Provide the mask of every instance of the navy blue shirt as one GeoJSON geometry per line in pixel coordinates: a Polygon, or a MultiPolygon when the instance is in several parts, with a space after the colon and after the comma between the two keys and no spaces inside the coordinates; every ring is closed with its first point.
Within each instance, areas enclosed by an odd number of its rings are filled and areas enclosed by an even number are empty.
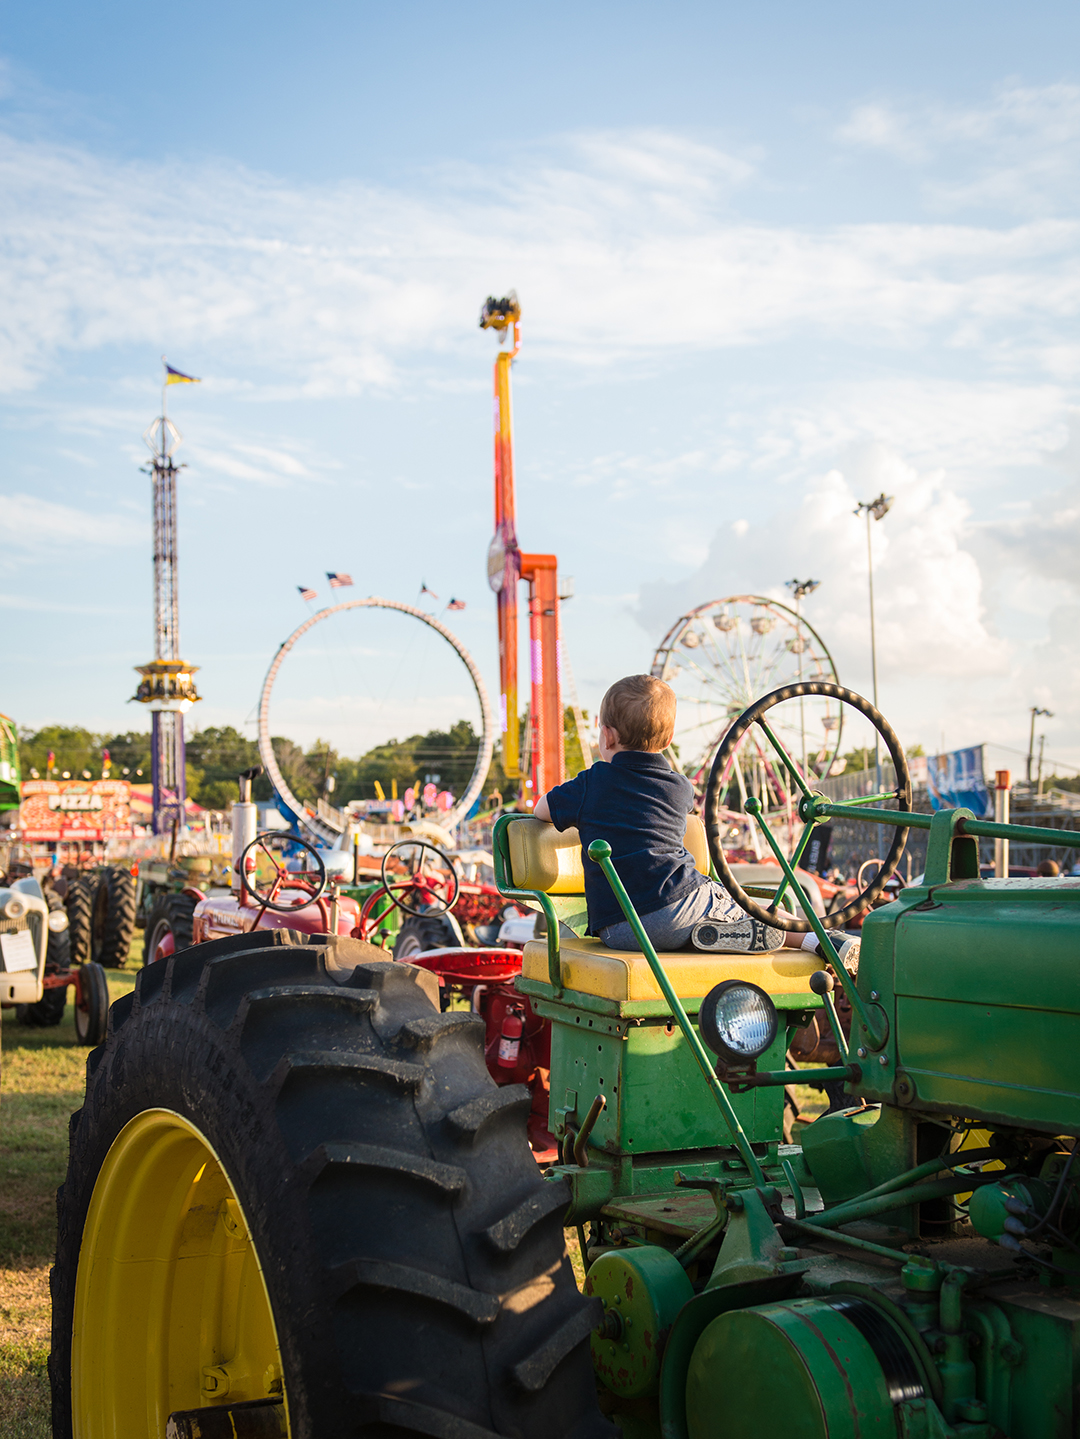
{"type": "Polygon", "coordinates": [[[546,794],[550,815],[557,830],[577,827],[581,838],[589,928],[593,935],[625,918],[601,868],[588,858],[588,846],[596,839],[605,839],[611,846],[613,863],[639,915],[650,914],[679,900],[705,881],[684,844],[687,814],[693,809],[694,791],[689,779],[673,770],[663,754],[625,749],[615,754],[609,763],[599,762],[546,794]]]}

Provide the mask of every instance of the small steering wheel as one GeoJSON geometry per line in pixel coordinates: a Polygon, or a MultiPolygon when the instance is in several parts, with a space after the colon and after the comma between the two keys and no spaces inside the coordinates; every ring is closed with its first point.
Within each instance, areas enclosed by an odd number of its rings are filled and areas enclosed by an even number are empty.
{"type": "MultiPolygon", "coordinates": [[[[789,812],[816,797],[810,787],[815,775],[803,775],[798,765],[779,741],[767,713],[784,702],[804,696],[827,696],[846,704],[868,719],[882,738],[896,774],[896,788],[882,798],[893,811],[911,812],[911,781],[905,754],[896,733],[877,709],[859,694],[827,681],[793,683],[759,699],[735,720],[726,734],[712,764],[704,806],[704,815],[711,858],[721,883],[744,910],[767,925],[791,932],[804,932],[812,928],[809,922],[777,907],[777,897],[769,908],[758,903],[739,885],[727,861],[719,838],[724,829],[720,813],[739,749],[750,733],[758,763],[771,768],[775,786],[782,785],[790,796],[789,812]]],[[[910,829],[896,824],[889,850],[872,882],[844,906],[831,911],[820,921],[825,928],[839,928],[873,906],[898,866],[910,829]]],[[[792,868],[798,864],[815,825],[807,823],[791,857],[792,868]]],[[[746,813],[754,813],[752,800],[746,804],[746,813]]],[[[786,880],[777,893],[778,898],[786,886],[786,880]]]]}
{"type": "Polygon", "coordinates": [[[390,847],[383,856],[380,872],[382,885],[390,902],[406,913],[418,917],[445,914],[453,908],[457,901],[459,889],[459,877],[452,858],[430,843],[419,840],[402,840],[390,847]],[[406,859],[400,856],[397,862],[404,863],[410,877],[404,880],[392,878],[388,871],[389,862],[398,850],[420,851],[406,859]],[[438,863],[438,872],[433,873],[425,869],[425,851],[430,851],[438,863]],[[401,892],[426,896],[425,902],[414,907],[401,892]],[[440,897],[436,892],[436,887],[446,887],[446,897],[440,897]],[[443,871],[449,869],[449,878],[443,871]]]}
{"type": "Polygon", "coordinates": [[[317,902],[326,890],[327,876],[325,865],[317,850],[308,842],[290,836],[289,843],[308,851],[314,861],[314,867],[296,871],[286,869],[268,847],[268,841],[281,841],[281,831],[271,831],[259,835],[245,847],[239,862],[241,882],[244,890],[258,904],[277,913],[290,913],[299,906],[275,902],[281,888],[297,889],[307,894],[304,904],[317,902]],[[255,880],[256,868],[255,850],[261,850],[274,868],[274,877],[267,883],[260,884],[255,880]]]}

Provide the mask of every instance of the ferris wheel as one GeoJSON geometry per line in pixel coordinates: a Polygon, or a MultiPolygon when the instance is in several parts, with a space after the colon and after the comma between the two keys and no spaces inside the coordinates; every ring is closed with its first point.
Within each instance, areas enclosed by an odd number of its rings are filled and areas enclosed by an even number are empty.
{"type": "Polygon", "coordinates": [[[481,736],[473,772],[462,796],[440,823],[450,830],[465,817],[479,796],[491,762],[494,740],[494,728],[488,695],[478,668],[470,653],[450,629],[434,616],[413,605],[380,597],[367,597],[326,607],[301,624],[279,647],[267,672],[259,702],[258,737],[259,753],[267,774],[279,797],[298,820],[321,840],[333,846],[344,831],[344,824],[326,807],[315,809],[294,796],[278,764],[272,744],[270,728],[270,704],[274,683],[285,658],[300,638],[316,625],[339,613],[363,608],[395,611],[417,619],[441,636],[454,650],[469,674],[481,710],[481,736]]]}
{"type": "MultiPolygon", "coordinates": [[[[711,761],[732,721],[757,699],[787,684],[818,679],[838,683],[835,665],[822,639],[797,609],[761,596],[737,595],[708,602],[679,617],[655,652],[650,673],[671,685],[679,700],[674,740],[679,766],[703,794],[711,761]]],[[[784,706],[782,743],[801,761],[803,772],[809,779],[824,779],[837,763],[843,718],[839,702],[828,696],[806,696],[795,706],[784,706]]],[[[788,806],[788,789],[761,747],[760,756],[752,749],[733,762],[731,781],[743,801],[751,793],[762,799],[767,811],[788,806]]]]}

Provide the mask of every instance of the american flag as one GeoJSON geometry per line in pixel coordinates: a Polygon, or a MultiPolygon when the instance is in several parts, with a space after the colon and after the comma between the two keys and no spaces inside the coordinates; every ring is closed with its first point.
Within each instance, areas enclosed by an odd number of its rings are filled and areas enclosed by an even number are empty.
{"type": "Polygon", "coordinates": [[[419,592],[421,596],[425,594],[430,595],[433,599],[438,600],[438,595],[427,586],[426,583],[422,581],[420,592],[419,592]]]}
{"type": "Polygon", "coordinates": [[[354,585],[350,575],[343,573],[335,573],[327,572],[327,578],[332,589],[354,585]]]}
{"type": "Polygon", "coordinates": [[[447,609],[450,611],[460,611],[466,609],[466,602],[452,597],[448,604],[447,609]]]}
{"type": "Polygon", "coordinates": [[[310,588],[301,585],[297,587],[302,599],[306,601],[311,601],[317,597],[317,592],[310,588]]]}

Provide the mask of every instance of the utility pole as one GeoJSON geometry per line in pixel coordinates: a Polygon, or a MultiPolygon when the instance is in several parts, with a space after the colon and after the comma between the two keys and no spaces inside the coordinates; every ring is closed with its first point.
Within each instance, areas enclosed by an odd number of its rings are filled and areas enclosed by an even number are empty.
{"type": "Polygon", "coordinates": [[[165,360],[161,415],[149,427],[143,437],[153,457],[150,465],[142,469],[153,481],[154,660],[136,669],[142,677],[134,699],[149,706],[152,713],[152,755],[153,829],[156,834],[175,833],[184,825],[186,800],[183,713],[200,699],[192,678],[197,668],[180,659],[177,569],[176,478],[181,468],[172,458],[183,439],[167,415],[167,387],[174,383],[200,383],[168,366],[165,360]]]}
{"type": "MultiPolygon", "coordinates": [[[[879,522],[889,511],[894,499],[883,492],[877,498],[869,502],[859,502],[854,512],[856,516],[865,513],[867,532],[868,578],[872,673],[873,704],[875,709],[879,709],[876,655],[876,639],[872,563],[871,518],[879,522]]],[[[875,726],[875,781],[877,794],[881,791],[880,739],[875,726]]],[[[882,828],[877,826],[877,838],[878,858],[882,859],[882,828]]]]}
{"type": "Polygon", "coordinates": [[[1029,788],[1032,783],[1032,774],[1034,754],[1035,728],[1037,717],[1053,717],[1053,713],[1047,709],[1032,705],[1030,709],[1031,720],[1030,724],[1029,747],[1026,766],[1026,778],[1029,788]]]}

